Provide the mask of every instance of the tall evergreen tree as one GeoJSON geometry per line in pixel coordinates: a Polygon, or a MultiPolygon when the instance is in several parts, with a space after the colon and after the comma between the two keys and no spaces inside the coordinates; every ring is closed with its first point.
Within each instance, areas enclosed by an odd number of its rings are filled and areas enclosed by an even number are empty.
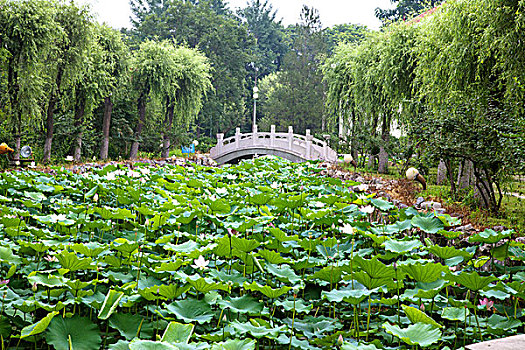
{"type": "Polygon", "coordinates": [[[282,68],[277,79],[271,78],[273,85],[268,91],[263,91],[265,98],[263,109],[265,116],[264,124],[275,124],[283,128],[291,125],[299,132],[304,133],[307,128],[316,131],[326,130],[326,121],[324,113],[325,86],[323,82],[323,75],[320,67],[322,56],[327,51],[318,10],[304,6],[301,13],[301,23],[288,29],[293,42],[291,50],[285,55],[282,68]]]}

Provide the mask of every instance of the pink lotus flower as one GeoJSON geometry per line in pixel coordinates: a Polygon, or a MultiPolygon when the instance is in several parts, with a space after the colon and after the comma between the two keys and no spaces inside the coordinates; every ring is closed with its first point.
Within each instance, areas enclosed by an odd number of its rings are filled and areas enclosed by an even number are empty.
{"type": "Polygon", "coordinates": [[[8,279],[4,280],[0,280],[0,286],[9,284],[10,280],[8,279]]]}
{"type": "Polygon", "coordinates": [[[481,307],[485,306],[488,311],[494,306],[494,302],[489,300],[485,297],[485,298],[481,300],[479,305],[477,305],[481,307]]]}

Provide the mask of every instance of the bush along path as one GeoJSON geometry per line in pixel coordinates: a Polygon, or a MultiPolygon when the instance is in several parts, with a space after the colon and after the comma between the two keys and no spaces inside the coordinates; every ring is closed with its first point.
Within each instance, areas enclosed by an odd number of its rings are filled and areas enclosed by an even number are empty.
{"type": "Polygon", "coordinates": [[[57,167],[47,173],[28,171],[0,174],[0,294],[1,298],[0,337],[3,349],[257,349],[453,349],[484,340],[523,333],[525,286],[524,245],[513,240],[513,232],[487,229],[462,240],[453,228],[461,225],[460,220],[442,212],[421,211],[382,199],[357,182],[329,177],[324,167],[314,164],[294,164],[274,159],[261,158],[235,166],[218,168],[157,164],[111,165],[74,172],[57,167]]]}

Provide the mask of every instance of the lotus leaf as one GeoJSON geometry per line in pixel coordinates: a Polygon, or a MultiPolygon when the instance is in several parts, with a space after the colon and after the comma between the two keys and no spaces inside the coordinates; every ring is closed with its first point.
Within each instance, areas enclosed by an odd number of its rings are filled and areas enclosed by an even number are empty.
{"type": "Polygon", "coordinates": [[[431,233],[433,234],[438,232],[444,228],[443,222],[437,218],[433,217],[417,215],[412,218],[411,221],[412,226],[419,228],[423,231],[427,233],[431,233]]]}
{"type": "Polygon", "coordinates": [[[469,242],[473,243],[474,242],[479,242],[483,243],[492,244],[497,243],[503,239],[511,237],[514,231],[510,230],[504,231],[495,231],[491,229],[487,229],[484,231],[476,234],[469,237],[469,242]]]}
{"type": "Polygon", "coordinates": [[[399,338],[404,342],[409,345],[418,345],[424,347],[430,346],[435,343],[441,339],[441,331],[437,328],[431,324],[417,323],[410,326],[406,328],[401,328],[395,325],[392,325],[388,323],[384,323],[382,327],[386,330],[386,332],[395,336],[399,338]]]}
{"type": "Polygon", "coordinates": [[[209,305],[203,300],[199,300],[191,298],[188,298],[183,300],[177,301],[170,304],[166,305],[166,309],[170,314],[174,314],[178,318],[182,320],[187,323],[196,322],[203,324],[207,323],[211,321],[215,314],[209,305]]]}
{"type": "Polygon", "coordinates": [[[77,316],[72,318],[54,318],[49,327],[45,336],[48,343],[52,345],[58,350],[82,349],[89,350],[95,350],[100,348],[102,341],[98,327],[87,318],[77,316]]]}
{"type": "Polygon", "coordinates": [[[48,326],[51,321],[58,313],[57,311],[53,311],[39,321],[35,323],[25,327],[22,329],[20,338],[22,339],[29,336],[35,335],[41,333],[46,330],[48,326]]]}

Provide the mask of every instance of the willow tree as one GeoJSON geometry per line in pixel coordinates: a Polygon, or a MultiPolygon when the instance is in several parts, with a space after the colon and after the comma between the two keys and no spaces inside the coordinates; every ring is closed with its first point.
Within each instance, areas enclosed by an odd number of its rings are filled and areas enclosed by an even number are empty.
{"type": "Polygon", "coordinates": [[[495,211],[499,209],[503,197],[501,183],[507,173],[523,160],[523,155],[516,157],[516,142],[519,138],[519,128],[524,100],[520,85],[523,80],[523,67],[524,63],[522,19],[520,13],[524,8],[523,2],[500,0],[494,1],[483,0],[446,2],[430,19],[421,23],[419,42],[417,48],[419,60],[417,71],[421,97],[429,108],[429,112],[421,122],[428,130],[428,139],[432,146],[440,149],[447,157],[471,164],[475,180],[474,185],[483,205],[495,211]]]}
{"type": "Polygon", "coordinates": [[[54,10],[54,19],[59,26],[61,34],[53,43],[45,63],[48,74],[48,91],[45,126],[46,130],[44,149],[44,163],[50,161],[54,131],[54,116],[58,108],[66,105],[71,102],[64,99],[66,90],[73,88],[75,83],[82,71],[81,67],[86,58],[88,48],[92,39],[92,19],[87,7],[78,7],[74,2],[68,3],[56,1],[52,3],[54,10]]]}
{"type": "Polygon", "coordinates": [[[188,120],[195,117],[201,107],[201,98],[210,85],[209,74],[210,68],[206,58],[196,50],[184,48],[177,48],[169,41],[158,42],[154,41],[145,41],[132,59],[132,83],[137,94],[138,121],[136,126],[130,155],[130,159],[136,159],[140,143],[140,138],[146,119],[146,107],[149,99],[157,99],[165,101],[165,118],[164,149],[169,151],[169,143],[166,139],[169,135],[175,114],[177,117],[177,121],[188,120]]]}
{"type": "Polygon", "coordinates": [[[122,39],[122,35],[117,31],[104,25],[98,25],[96,32],[96,41],[101,51],[102,58],[99,66],[101,77],[101,83],[99,87],[104,100],[104,106],[102,132],[102,138],[100,146],[100,159],[106,159],[108,155],[111,121],[113,106],[113,96],[120,92],[119,87],[127,75],[129,60],[129,51],[122,39]]]}
{"type": "Polygon", "coordinates": [[[1,98],[1,104],[7,106],[6,114],[14,137],[17,159],[19,156],[21,141],[24,131],[24,126],[37,119],[41,114],[41,100],[45,94],[44,83],[46,72],[46,68],[43,63],[59,33],[59,27],[54,18],[54,10],[49,2],[33,0],[24,1],[0,0],[0,41],[5,58],[0,61],[2,71],[6,73],[6,91],[1,98]]]}
{"type": "Polygon", "coordinates": [[[208,90],[212,88],[210,77],[211,68],[207,58],[197,50],[184,47],[180,47],[175,50],[173,58],[179,72],[175,79],[176,87],[174,94],[166,94],[165,98],[166,104],[166,115],[164,120],[162,157],[165,158],[169,157],[170,145],[170,134],[174,121],[179,126],[183,126],[188,127],[190,123],[194,121],[202,107],[203,98],[208,90]]]}

